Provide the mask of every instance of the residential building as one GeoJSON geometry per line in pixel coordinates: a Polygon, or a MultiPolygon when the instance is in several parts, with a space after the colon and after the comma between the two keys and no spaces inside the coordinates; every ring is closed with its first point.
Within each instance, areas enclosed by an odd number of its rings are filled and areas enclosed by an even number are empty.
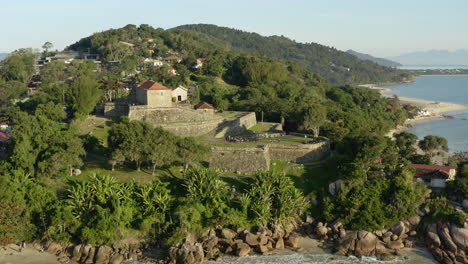
{"type": "Polygon", "coordinates": [[[450,166],[427,165],[425,164],[412,164],[412,167],[416,169],[415,178],[423,182],[430,187],[445,188],[447,183],[445,182],[450,181],[455,179],[456,171],[456,167],[450,166]]]}
{"type": "Polygon", "coordinates": [[[172,74],[173,75],[178,75],[178,74],[175,68],[172,67],[168,69],[168,72],[172,74]]]}
{"type": "Polygon", "coordinates": [[[204,62],[206,59],[204,58],[197,58],[196,61],[196,65],[192,68],[200,68],[202,67],[204,62]]]}
{"type": "Polygon", "coordinates": [[[180,102],[188,101],[187,100],[187,88],[184,87],[179,85],[179,86],[172,90],[172,93],[173,101],[180,102]]]}
{"type": "Polygon", "coordinates": [[[204,112],[214,112],[214,109],[213,105],[210,104],[206,102],[200,102],[199,104],[195,105],[194,109],[204,112]]]}
{"type": "Polygon", "coordinates": [[[136,90],[136,99],[139,104],[146,105],[152,107],[172,107],[172,90],[157,82],[151,80],[147,80],[140,83],[136,90]]]}
{"type": "Polygon", "coordinates": [[[172,55],[172,56],[165,57],[163,60],[166,62],[171,63],[180,63],[182,60],[182,58],[175,56],[172,55]]]}

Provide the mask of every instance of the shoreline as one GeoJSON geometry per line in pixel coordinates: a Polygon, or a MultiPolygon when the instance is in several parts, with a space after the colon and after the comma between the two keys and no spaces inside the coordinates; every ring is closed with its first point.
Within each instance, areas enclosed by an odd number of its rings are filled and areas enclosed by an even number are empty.
{"type": "MultiPolygon", "coordinates": [[[[404,124],[398,126],[385,135],[391,137],[394,135],[393,134],[401,132],[406,130],[412,126],[420,123],[445,118],[444,115],[451,113],[468,111],[468,105],[447,102],[433,101],[422,99],[410,97],[406,97],[398,96],[400,103],[413,106],[422,109],[434,114],[430,116],[418,116],[411,119],[406,120],[404,124]]],[[[388,94],[394,91],[393,89],[379,86],[374,84],[364,84],[358,86],[361,87],[368,88],[374,90],[379,91],[382,96],[386,98],[390,98],[395,95],[388,94]]]]}

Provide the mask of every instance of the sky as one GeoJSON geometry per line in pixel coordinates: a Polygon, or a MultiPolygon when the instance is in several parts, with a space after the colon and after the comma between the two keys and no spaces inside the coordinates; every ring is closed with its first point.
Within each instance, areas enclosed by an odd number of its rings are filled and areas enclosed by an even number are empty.
{"type": "Polygon", "coordinates": [[[122,27],[128,24],[145,24],[166,29],[185,24],[204,23],[230,27],[258,33],[262,35],[283,35],[300,42],[313,42],[343,50],[351,49],[376,56],[384,57],[395,56],[409,52],[442,49],[454,50],[468,48],[468,0],[462,0],[295,0],[124,0],[0,0],[0,52],[9,52],[22,47],[40,48],[46,41],[53,43],[55,48],[60,50],[84,37],[96,32],[122,27]]]}

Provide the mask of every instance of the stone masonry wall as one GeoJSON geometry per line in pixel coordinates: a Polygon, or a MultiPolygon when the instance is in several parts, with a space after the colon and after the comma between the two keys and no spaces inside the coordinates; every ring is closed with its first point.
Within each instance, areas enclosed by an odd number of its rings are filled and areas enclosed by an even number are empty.
{"type": "Polygon", "coordinates": [[[107,117],[115,117],[124,116],[128,115],[129,109],[129,108],[128,104],[110,103],[106,103],[104,106],[104,115],[107,117]]]}
{"type": "Polygon", "coordinates": [[[243,132],[257,124],[256,116],[254,112],[245,112],[242,116],[231,120],[227,120],[217,128],[215,135],[215,138],[223,138],[227,136],[230,136],[239,134],[243,132]]]}
{"type": "Polygon", "coordinates": [[[196,122],[174,123],[162,123],[153,125],[156,127],[160,127],[164,129],[169,131],[177,136],[199,136],[204,135],[213,130],[217,128],[219,124],[223,122],[223,119],[215,119],[217,120],[212,120],[196,122]]]}
{"type": "Polygon", "coordinates": [[[130,106],[129,115],[130,120],[138,120],[147,122],[152,123],[171,123],[192,122],[209,121],[217,119],[222,119],[221,117],[217,116],[210,112],[206,112],[198,111],[185,107],[168,107],[162,108],[143,106],[130,106]]]}
{"type": "Polygon", "coordinates": [[[308,163],[322,160],[330,154],[330,146],[328,140],[314,144],[268,144],[262,147],[251,148],[233,147],[212,147],[212,151],[208,166],[231,172],[252,173],[261,170],[268,170],[270,167],[270,160],[280,160],[301,163],[308,163]]]}
{"type": "Polygon", "coordinates": [[[209,160],[209,166],[212,167],[227,171],[245,173],[253,173],[259,170],[268,170],[270,167],[270,158],[268,152],[265,148],[248,148],[226,147],[212,147],[212,151],[211,156],[209,160]]]}

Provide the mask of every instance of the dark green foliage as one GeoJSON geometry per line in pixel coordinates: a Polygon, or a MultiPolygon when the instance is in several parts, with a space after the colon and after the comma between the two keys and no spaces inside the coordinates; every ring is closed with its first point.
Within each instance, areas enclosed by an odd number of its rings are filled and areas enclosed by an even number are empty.
{"type": "Polygon", "coordinates": [[[344,189],[335,196],[328,196],[323,199],[323,217],[328,221],[339,220],[349,228],[353,230],[378,230],[390,225],[397,221],[414,215],[423,202],[428,190],[422,185],[416,184],[413,179],[413,173],[408,170],[394,171],[392,175],[376,177],[366,179],[343,181],[344,189]]]}
{"type": "Polygon", "coordinates": [[[63,111],[60,106],[56,106],[51,103],[48,104],[39,106],[36,115],[31,115],[24,112],[20,112],[11,117],[14,125],[14,130],[12,134],[11,155],[7,161],[11,164],[13,168],[25,170],[25,172],[35,176],[50,177],[57,177],[70,174],[72,169],[83,165],[81,158],[85,153],[80,140],[73,129],[70,129],[65,125],[49,118],[60,119],[64,117],[63,111]],[[53,110],[57,112],[50,112],[53,110]]]}
{"type": "Polygon", "coordinates": [[[432,155],[437,154],[437,152],[443,151],[447,152],[448,150],[448,144],[447,139],[438,136],[428,135],[429,136],[425,136],[423,140],[421,140],[418,144],[420,148],[424,151],[429,153],[432,155]]]}
{"type": "Polygon", "coordinates": [[[339,50],[314,43],[298,43],[283,36],[278,36],[264,37],[255,33],[251,33],[229,28],[203,24],[189,25],[177,27],[176,31],[188,30],[200,33],[198,38],[203,38],[207,40],[215,46],[240,52],[244,52],[256,55],[264,55],[275,58],[298,62],[304,65],[311,71],[323,77],[334,84],[395,82],[405,80],[409,78],[409,74],[404,71],[381,66],[373,62],[361,60],[355,56],[339,50]]]}
{"type": "Polygon", "coordinates": [[[438,222],[447,223],[453,223],[462,226],[465,221],[465,214],[462,212],[458,212],[450,202],[444,197],[435,198],[430,200],[427,204],[430,212],[427,218],[426,218],[428,222],[433,223],[440,223],[438,222]]]}
{"type": "Polygon", "coordinates": [[[89,76],[80,76],[70,85],[71,99],[73,108],[77,114],[85,116],[92,112],[97,104],[101,98],[102,94],[99,88],[100,86],[96,79],[89,76]]]}

